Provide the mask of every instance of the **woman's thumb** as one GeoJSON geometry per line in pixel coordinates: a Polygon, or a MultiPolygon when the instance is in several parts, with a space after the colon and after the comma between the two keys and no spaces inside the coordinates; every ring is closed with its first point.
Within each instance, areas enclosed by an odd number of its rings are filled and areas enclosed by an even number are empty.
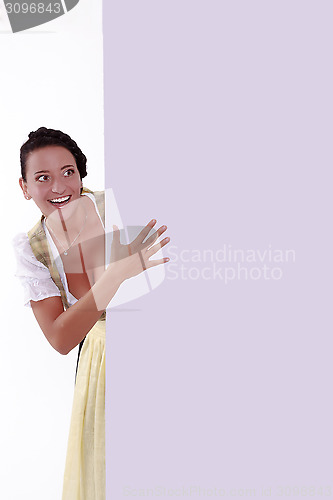
{"type": "Polygon", "coordinates": [[[115,240],[120,241],[120,233],[119,229],[117,225],[113,225],[113,239],[117,239],[115,240]]]}

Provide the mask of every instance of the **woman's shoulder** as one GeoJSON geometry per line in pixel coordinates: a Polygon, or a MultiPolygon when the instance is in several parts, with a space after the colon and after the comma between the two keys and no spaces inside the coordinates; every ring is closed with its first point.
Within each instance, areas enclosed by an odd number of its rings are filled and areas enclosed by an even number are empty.
{"type": "Polygon", "coordinates": [[[40,239],[41,237],[44,238],[46,237],[42,222],[44,218],[44,216],[43,215],[39,221],[27,232],[27,236],[30,240],[36,238],[40,239]]]}
{"type": "Polygon", "coordinates": [[[23,287],[24,295],[24,305],[30,307],[30,300],[37,301],[56,296],[61,296],[61,294],[51,277],[49,269],[35,257],[31,247],[28,235],[25,233],[18,233],[12,240],[12,242],[16,259],[16,268],[15,275],[20,281],[23,287]]]}
{"type": "Polygon", "coordinates": [[[12,239],[12,243],[17,260],[21,265],[26,264],[31,270],[31,266],[36,267],[41,269],[45,269],[45,267],[35,256],[31,247],[29,237],[27,233],[19,233],[12,239]]]}
{"type": "Polygon", "coordinates": [[[105,226],[105,191],[92,191],[86,188],[83,188],[83,190],[82,194],[87,196],[88,197],[94,202],[95,208],[100,217],[102,221],[104,226],[105,226]]]}
{"type": "Polygon", "coordinates": [[[12,244],[16,253],[25,254],[29,253],[31,251],[31,247],[29,242],[29,238],[27,233],[22,232],[17,234],[12,239],[12,244]]]}
{"type": "Polygon", "coordinates": [[[94,198],[96,202],[102,200],[104,201],[105,197],[105,191],[103,190],[99,190],[93,191],[85,187],[83,187],[82,194],[87,196],[91,198],[94,198]]]}

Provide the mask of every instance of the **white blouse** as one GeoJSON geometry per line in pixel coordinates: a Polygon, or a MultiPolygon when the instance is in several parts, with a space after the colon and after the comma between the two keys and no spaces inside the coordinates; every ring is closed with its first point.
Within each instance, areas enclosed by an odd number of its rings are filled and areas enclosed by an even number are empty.
{"type": "MultiPolygon", "coordinates": [[[[12,241],[17,261],[17,266],[15,274],[19,279],[22,284],[24,292],[24,305],[31,308],[30,300],[37,301],[56,296],[62,296],[59,290],[52,279],[49,269],[36,258],[31,247],[27,233],[19,233],[14,237],[12,241]]],[[[69,291],[66,277],[60,256],[57,248],[47,228],[43,219],[42,223],[61,279],[63,285],[66,293],[68,302],[71,307],[77,300],[69,291]]],[[[95,208],[103,227],[105,228],[102,220],[100,216],[94,196],[90,193],[82,193],[87,196],[94,202],[95,208]]]]}

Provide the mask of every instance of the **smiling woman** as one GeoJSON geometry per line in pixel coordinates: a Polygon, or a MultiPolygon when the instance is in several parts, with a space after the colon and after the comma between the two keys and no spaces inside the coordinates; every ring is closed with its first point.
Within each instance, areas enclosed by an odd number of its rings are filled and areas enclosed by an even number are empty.
{"type": "Polygon", "coordinates": [[[19,182],[26,200],[33,200],[42,212],[42,217],[28,233],[19,234],[14,240],[18,263],[17,274],[25,289],[25,304],[31,307],[39,325],[50,344],[61,354],[66,354],[79,344],[77,372],[63,488],[63,500],[105,500],[105,309],[123,282],[151,267],[165,263],[169,259],[149,260],[162,246],[168,243],[169,238],[165,238],[159,243],[155,242],[166,229],[164,225],[152,235],[147,237],[156,223],[153,219],[130,245],[120,245],[119,230],[114,234],[111,251],[113,262],[105,263],[105,208],[103,192],[93,192],[83,187],[82,178],[86,176],[86,158],[75,142],[64,132],[42,127],[29,135],[29,139],[21,148],[21,177],[19,182]]]}

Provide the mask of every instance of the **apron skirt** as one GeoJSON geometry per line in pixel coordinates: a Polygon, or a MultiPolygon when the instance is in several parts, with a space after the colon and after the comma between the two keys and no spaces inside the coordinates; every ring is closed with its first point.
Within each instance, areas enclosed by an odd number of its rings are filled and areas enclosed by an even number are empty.
{"type": "Polygon", "coordinates": [[[63,493],[62,500],[105,500],[105,324],[105,320],[99,320],[88,333],[82,346],[77,371],[69,436],[64,478],[63,493]]]}

